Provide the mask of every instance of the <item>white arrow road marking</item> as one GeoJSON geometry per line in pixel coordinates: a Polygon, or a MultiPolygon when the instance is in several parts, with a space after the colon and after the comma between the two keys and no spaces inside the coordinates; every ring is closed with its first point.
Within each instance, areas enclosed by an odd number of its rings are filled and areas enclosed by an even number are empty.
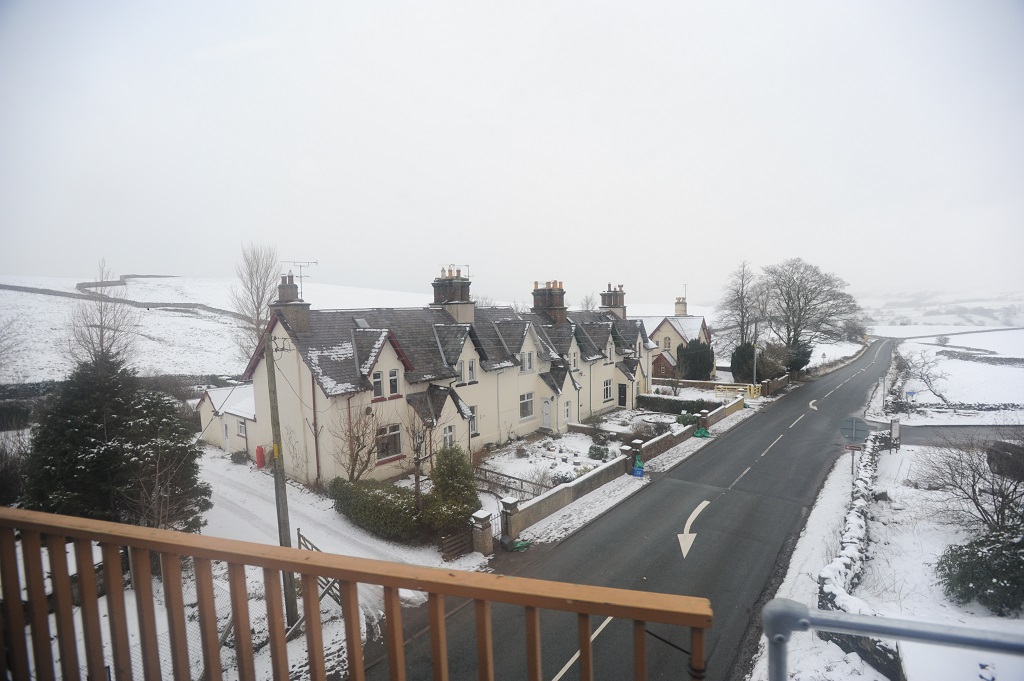
{"type": "Polygon", "coordinates": [[[711,502],[706,500],[698,505],[690,515],[685,525],[683,534],[677,535],[679,540],[680,545],[684,559],[685,559],[695,539],[696,535],[690,532],[691,527],[696,518],[711,502]]]}
{"type": "Polygon", "coordinates": [[[815,405],[816,400],[812,400],[809,404],[809,408],[813,410],[817,410],[817,407],[813,405],[815,405]]]}

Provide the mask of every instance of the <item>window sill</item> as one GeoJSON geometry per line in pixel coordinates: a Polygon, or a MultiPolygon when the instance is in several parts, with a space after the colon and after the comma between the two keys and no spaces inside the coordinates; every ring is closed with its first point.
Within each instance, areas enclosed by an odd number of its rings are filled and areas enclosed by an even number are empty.
{"type": "Polygon", "coordinates": [[[615,399],[613,398],[603,399],[603,403],[608,403],[613,401],[615,399]]]}
{"type": "Polygon", "coordinates": [[[479,381],[475,380],[470,380],[467,385],[474,385],[478,384],[479,381]]]}
{"type": "Polygon", "coordinates": [[[534,415],[530,415],[532,416],[525,417],[521,417],[520,420],[521,423],[524,422],[535,420],[536,416],[534,415]]]}
{"type": "Polygon", "coordinates": [[[382,396],[380,397],[376,397],[371,400],[371,403],[375,403],[387,401],[388,398],[382,396]]]}
{"type": "Polygon", "coordinates": [[[471,439],[472,438],[477,437],[481,434],[478,432],[474,432],[470,434],[471,439]]]}
{"type": "Polygon", "coordinates": [[[386,399],[389,400],[393,400],[402,398],[404,396],[401,394],[393,394],[386,399]]]}
{"type": "Polygon", "coordinates": [[[378,459],[375,464],[375,468],[376,467],[404,459],[404,456],[400,454],[378,459]]]}

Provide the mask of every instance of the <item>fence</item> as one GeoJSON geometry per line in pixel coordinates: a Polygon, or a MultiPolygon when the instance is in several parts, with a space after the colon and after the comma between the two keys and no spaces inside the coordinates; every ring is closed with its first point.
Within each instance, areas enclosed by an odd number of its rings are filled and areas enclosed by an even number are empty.
{"type": "Polygon", "coordinates": [[[553,489],[553,485],[523,479],[478,466],[473,469],[477,481],[482,483],[492,491],[513,496],[522,500],[533,498],[553,489]]]}
{"type": "MultiPolygon", "coordinates": [[[[367,584],[383,587],[384,641],[392,680],[404,681],[407,674],[400,593],[404,589],[426,592],[433,679],[449,679],[445,598],[464,598],[474,601],[477,675],[483,681],[495,679],[493,603],[524,607],[525,661],[529,681],[541,681],[542,610],[576,615],[581,679],[593,679],[592,617],[613,617],[631,622],[634,678],[647,678],[646,624],[651,622],[690,629],[690,678],[705,678],[705,631],[713,622],[707,599],[408,565],[0,507],[0,574],[3,602],[0,623],[8,654],[0,660],[3,674],[16,679],[53,678],[81,679],[80,656],[88,678],[107,678],[111,668],[117,678],[191,678],[198,658],[207,681],[220,681],[225,665],[218,633],[219,616],[212,569],[214,561],[224,565],[229,583],[230,620],[234,631],[234,661],[239,679],[257,677],[247,571],[261,576],[268,617],[258,626],[267,631],[269,655],[261,657],[260,675],[286,681],[296,652],[311,679],[322,681],[327,675],[325,659],[332,650],[325,648],[317,582],[319,576],[337,580],[342,596],[345,669],[351,681],[365,680],[359,586],[367,584]],[[108,589],[102,621],[92,570],[82,572],[82,606],[74,610],[65,545],[70,540],[86,565],[96,542],[100,546],[108,589]],[[305,654],[286,645],[282,584],[283,573],[299,573],[305,622],[305,654]],[[170,645],[164,652],[158,642],[151,560],[159,563],[170,645]],[[121,547],[128,550],[141,577],[135,581],[131,609],[121,578],[121,547]],[[142,644],[142,672],[137,673],[131,660],[128,630],[137,631],[142,644]],[[185,621],[195,615],[201,637],[193,650],[185,621]],[[196,603],[185,603],[183,584],[195,583],[196,603]],[[54,619],[48,615],[48,597],[54,602],[54,619]],[[182,570],[182,559],[191,561],[191,573],[182,570]],[[50,571],[43,572],[44,555],[50,571]]],[[[618,644],[608,653],[620,657],[624,652],[618,644]]]]}

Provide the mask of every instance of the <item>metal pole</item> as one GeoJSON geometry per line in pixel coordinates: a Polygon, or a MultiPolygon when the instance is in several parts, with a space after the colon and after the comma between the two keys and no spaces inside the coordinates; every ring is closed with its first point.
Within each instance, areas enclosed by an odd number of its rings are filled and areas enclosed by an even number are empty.
{"type": "MultiPolygon", "coordinates": [[[[280,455],[283,449],[279,413],[273,340],[270,334],[265,332],[263,338],[267,369],[267,376],[273,444],[275,494],[280,546],[291,547],[289,518],[283,460],[280,455]]],[[[282,576],[287,624],[291,628],[298,620],[297,603],[294,585],[294,575],[286,570],[282,576]]]]}

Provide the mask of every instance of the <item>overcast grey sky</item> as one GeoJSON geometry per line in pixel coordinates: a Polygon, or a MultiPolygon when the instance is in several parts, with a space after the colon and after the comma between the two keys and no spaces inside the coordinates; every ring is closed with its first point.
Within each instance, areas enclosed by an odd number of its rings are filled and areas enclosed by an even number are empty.
{"type": "Polygon", "coordinates": [[[316,281],[420,292],[444,263],[469,264],[475,294],[528,300],[532,281],[558,278],[572,301],[611,282],[625,284],[628,303],[670,300],[687,284],[691,302],[713,302],[740,259],[762,267],[797,255],[845,278],[855,291],[1024,289],[1024,4],[1018,1],[822,2],[224,2],[0,2],[0,273],[87,277],[102,256],[116,272],[231,276],[243,240],[276,244],[283,259],[317,260],[316,281]]]}

